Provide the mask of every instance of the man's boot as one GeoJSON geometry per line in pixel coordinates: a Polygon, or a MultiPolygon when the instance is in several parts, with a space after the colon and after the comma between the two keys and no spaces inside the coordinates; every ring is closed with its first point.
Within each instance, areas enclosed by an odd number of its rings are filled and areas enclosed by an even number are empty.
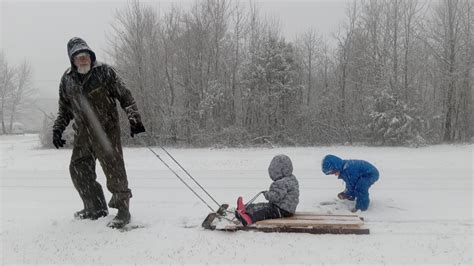
{"type": "Polygon", "coordinates": [[[118,209],[118,213],[117,214],[107,225],[109,227],[118,229],[122,228],[130,222],[131,215],[129,211],[129,198],[124,196],[121,200],[117,195],[114,195],[109,203],[109,207],[113,207],[118,209]]]}
{"type": "Polygon", "coordinates": [[[105,217],[108,215],[108,209],[106,204],[105,203],[105,198],[102,202],[101,200],[100,202],[100,195],[97,197],[99,200],[94,201],[90,200],[83,200],[84,208],[84,209],[74,213],[74,218],[77,219],[84,219],[97,220],[98,218],[105,217]]]}
{"type": "Polygon", "coordinates": [[[122,208],[120,210],[119,208],[117,215],[106,225],[109,227],[117,229],[121,229],[122,228],[130,222],[131,216],[131,215],[128,209],[122,208]]]}
{"type": "Polygon", "coordinates": [[[104,195],[101,187],[99,187],[94,194],[90,193],[91,194],[82,194],[81,196],[83,200],[84,209],[74,213],[74,218],[79,219],[85,219],[96,220],[99,218],[108,216],[108,210],[104,195]]]}
{"type": "Polygon", "coordinates": [[[74,218],[77,219],[84,219],[97,220],[98,218],[105,217],[108,215],[108,210],[106,209],[97,209],[99,210],[91,209],[84,209],[80,211],[74,213],[74,218]]]}

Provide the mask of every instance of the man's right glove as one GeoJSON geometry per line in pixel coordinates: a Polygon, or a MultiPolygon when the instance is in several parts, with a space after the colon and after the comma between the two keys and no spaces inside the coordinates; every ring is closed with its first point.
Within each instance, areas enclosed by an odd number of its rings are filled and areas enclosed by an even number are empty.
{"type": "Polygon", "coordinates": [[[133,138],[135,134],[139,134],[140,133],[145,132],[145,130],[144,126],[141,121],[135,119],[131,119],[129,120],[130,124],[130,134],[132,138],[133,138]]]}
{"type": "Polygon", "coordinates": [[[66,142],[63,138],[62,140],[62,131],[56,129],[54,130],[53,131],[53,143],[56,148],[59,149],[59,147],[63,147],[66,142]]]}

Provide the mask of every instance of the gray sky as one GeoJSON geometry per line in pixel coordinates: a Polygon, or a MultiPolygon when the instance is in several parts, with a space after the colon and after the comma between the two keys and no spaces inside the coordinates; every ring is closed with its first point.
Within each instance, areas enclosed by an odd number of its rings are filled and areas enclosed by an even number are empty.
{"type": "MultiPolygon", "coordinates": [[[[85,39],[95,52],[99,61],[108,61],[104,52],[107,48],[107,36],[112,33],[111,24],[114,20],[114,14],[117,10],[125,8],[127,4],[127,0],[88,0],[84,1],[70,0],[53,1],[35,0],[0,0],[0,48],[5,54],[10,65],[17,65],[26,60],[33,68],[33,87],[38,88],[39,98],[57,98],[59,80],[69,63],[66,50],[67,41],[72,37],[77,36],[85,39]]],[[[262,13],[279,18],[283,35],[290,41],[297,35],[312,27],[317,31],[328,36],[337,30],[339,24],[345,17],[345,6],[348,0],[313,0],[285,1],[255,0],[262,13]]],[[[146,3],[162,11],[169,9],[171,1],[154,0],[140,1],[146,3]]],[[[175,1],[180,3],[184,6],[194,1],[188,0],[175,1]]]]}

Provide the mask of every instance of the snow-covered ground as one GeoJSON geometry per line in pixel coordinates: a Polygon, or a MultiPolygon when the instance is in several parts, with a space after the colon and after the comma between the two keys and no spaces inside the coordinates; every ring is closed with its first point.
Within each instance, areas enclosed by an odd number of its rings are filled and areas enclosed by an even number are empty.
{"type": "MultiPolygon", "coordinates": [[[[113,218],[115,211],[105,218],[94,221],[73,220],[72,214],[83,207],[70,180],[68,167],[71,150],[38,149],[38,140],[36,135],[20,136],[0,136],[1,174],[1,263],[31,263],[38,264],[67,263],[246,263],[426,263],[457,263],[473,265],[473,145],[445,145],[422,148],[331,147],[256,149],[169,149],[170,153],[219,201],[234,204],[238,195],[248,200],[259,191],[267,189],[270,182],[267,172],[268,164],[274,155],[284,153],[292,158],[296,176],[300,182],[301,195],[298,210],[328,213],[347,213],[350,207],[335,199],[336,194],[344,189],[344,185],[333,176],[324,176],[320,170],[320,161],[328,152],[346,158],[365,159],[374,163],[382,173],[380,179],[371,189],[371,205],[368,211],[361,213],[371,231],[371,235],[319,235],[286,233],[232,232],[205,231],[199,226],[209,210],[146,148],[128,148],[124,150],[130,185],[134,195],[131,202],[132,224],[146,226],[126,233],[105,227],[106,223],[113,218]],[[335,204],[325,205],[320,203],[329,201],[335,204]]],[[[106,184],[102,171],[98,165],[99,183],[106,184]]],[[[171,162],[159,148],[154,148],[162,157],[171,162]]]]}

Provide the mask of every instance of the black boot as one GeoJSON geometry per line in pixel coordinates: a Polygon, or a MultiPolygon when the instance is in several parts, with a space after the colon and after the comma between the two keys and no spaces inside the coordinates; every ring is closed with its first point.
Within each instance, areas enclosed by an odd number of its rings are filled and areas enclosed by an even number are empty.
{"type": "Polygon", "coordinates": [[[77,219],[85,219],[96,220],[99,218],[108,216],[108,210],[103,191],[101,186],[97,182],[97,186],[93,186],[93,188],[78,190],[84,205],[84,209],[74,213],[74,217],[77,219]]]}
{"type": "Polygon", "coordinates": [[[119,229],[123,228],[125,225],[129,224],[131,217],[131,215],[128,209],[122,208],[123,209],[119,209],[117,214],[107,225],[107,226],[112,228],[119,229]]]}
{"type": "Polygon", "coordinates": [[[105,217],[108,215],[108,210],[106,209],[97,209],[99,210],[91,209],[84,209],[73,214],[76,219],[80,219],[82,220],[84,219],[97,220],[98,218],[105,217]]]}

